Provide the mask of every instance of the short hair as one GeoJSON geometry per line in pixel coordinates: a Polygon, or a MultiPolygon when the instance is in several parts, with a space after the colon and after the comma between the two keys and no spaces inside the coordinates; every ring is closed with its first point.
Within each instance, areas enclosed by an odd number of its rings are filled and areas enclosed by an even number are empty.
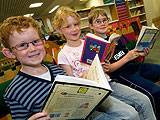
{"type": "Polygon", "coordinates": [[[88,18],[89,24],[93,24],[93,21],[97,18],[100,16],[98,15],[105,16],[107,17],[108,20],[109,18],[105,10],[100,8],[94,8],[92,9],[91,10],[88,15],[88,18]]]}
{"type": "Polygon", "coordinates": [[[59,8],[55,14],[54,18],[53,19],[52,24],[55,30],[60,29],[62,26],[63,25],[67,24],[67,21],[66,20],[68,16],[72,16],[74,18],[80,23],[80,17],[78,13],[74,10],[68,7],[63,6],[59,8]]]}
{"type": "Polygon", "coordinates": [[[11,17],[10,17],[3,21],[3,22],[0,27],[0,33],[1,43],[2,43],[4,47],[9,48],[10,48],[9,42],[9,38],[11,34],[12,35],[14,31],[17,31],[18,33],[23,32],[22,29],[26,29],[30,27],[33,27],[36,31],[37,29],[37,31],[40,36],[41,37],[42,37],[41,30],[40,26],[39,26],[38,22],[31,17],[19,16],[13,16],[11,17]]]}

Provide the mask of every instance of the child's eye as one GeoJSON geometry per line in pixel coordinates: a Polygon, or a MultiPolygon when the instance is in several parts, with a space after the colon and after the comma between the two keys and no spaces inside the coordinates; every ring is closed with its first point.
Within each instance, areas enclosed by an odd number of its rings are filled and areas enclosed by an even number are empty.
{"type": "Polygon", "coordinates": [[[71,26],[67,25],[65,26],[61,27],[63,28],[69,28],[71,26]]]}
{"type": "Polygon", "coordinates": [[[19,50],[20,50],[24,49],[28,47],[28,43],[23,43],[16,45],[16,47],[15,48],[19,50]]]}
{"type": "Polygon", "coordinates": [[[98,24],[102,22],[100,20],[96,20],[96,24],[97,22],[98,24]]]}
{"type": "Polygon", "coordinates": [[[39,43],[40,41],[40,39],[38,39],[31,42],[35,43],[39,43]]]}
{"type": "Polygon", "coordinates": [[[71,26],[66,26],[66,28],[69,28],[71,26]]]}
{"type": "Polygon", "coordinates": [[[73,24],[76,26],[77,26],[80,24],[78,23],[73,24]]]}
{"type": "Polygon", "coordinates": [[[18,45],[16,46],[18,47],[23,47],[27,46],[27,43],[22,43],[18,45]]]}

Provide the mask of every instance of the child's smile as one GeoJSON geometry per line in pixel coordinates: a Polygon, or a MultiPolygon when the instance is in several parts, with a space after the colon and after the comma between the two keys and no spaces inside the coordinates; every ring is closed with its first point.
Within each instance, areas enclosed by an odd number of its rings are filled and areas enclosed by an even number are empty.
{"type": "Polygon", "coordinates": [[[11,37],[10,35],[10,42],[9,40],[11,48],[15,48],[12,51],[13,55],[15,55],[18,60],[19,60],[23,67],[24,68],[29,65],[30,66],[35,66],[40,65],[45,55],[44,43],[43,40],[40,39],[39,35],[34,28],[30,27],[26,29],[21,30],[23,31],[19,33],[15,31],[13,33],[11,37]]]}

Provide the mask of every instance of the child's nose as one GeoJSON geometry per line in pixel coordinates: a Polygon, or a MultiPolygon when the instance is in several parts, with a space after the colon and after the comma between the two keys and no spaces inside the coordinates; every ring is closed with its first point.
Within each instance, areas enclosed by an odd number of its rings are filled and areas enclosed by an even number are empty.
{"type": "Polygon", "coordinates": [[[28,46],[29,50],[32,51],[36,49],[36,47],[37,46],[33,45],[33,43],[29,43],[28,46]]]}
{"type": "Polygon", "coordinates": [[[78,29],[78,27],[77,26],[73,26],[73,31],[79,30],[78,29]]]}

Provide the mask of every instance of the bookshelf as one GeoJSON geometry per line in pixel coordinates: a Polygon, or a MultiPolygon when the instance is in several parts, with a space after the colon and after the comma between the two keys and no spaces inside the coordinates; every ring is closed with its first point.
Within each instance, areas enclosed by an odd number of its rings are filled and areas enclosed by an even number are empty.
{"type": "Polygon", "coordinates": [[[87,8],[83,9],[78,9],[76,10],[77,12],[81,17],[81,28],[82,30],[86,29],[87,31],[89,23],[88,22],[88,14],[92,8],[100,8],[105,9],[107,13],[109,18],[110,18],[111,22],[114,21],[118,21],[118,17],[115,3],[115,0],[101,0],[101,3],[97,5],[91,5],[93,4],[87,5],[86,4],[87,8]]]}
{"type": "Polygon", "coordinates": [[[132,17],[130,18],[138,16],[140,19],[140,23],[143,25],[147,25],[147,21],[146,16],[145,8],[143,0],[126,0],[129,12],[129,16],[132,17]]]}
{"type": "MultiPolygon", "coordinates": [[[[108,15],[111,20],[111,23],[117,21],[119,21],[130,18],[139,17],[140,19],[140,23],[143,25],[147,25],[147,20],[146,15],[145,8],[143,0],[99,0],[100,2],[100,4],[94,3],[95,4],[86,5],[86,8],[84,9],[77,9],[77,12],[80,14],[81,18],[81,30],[88,29],[88,17],[87,19],[88,14],[90,11],[92,7],[97,8],[101,8],[105,9],[108,15]]],[[[94,0],[90,0],[90,1],[95,2],[94,0]]]]}

